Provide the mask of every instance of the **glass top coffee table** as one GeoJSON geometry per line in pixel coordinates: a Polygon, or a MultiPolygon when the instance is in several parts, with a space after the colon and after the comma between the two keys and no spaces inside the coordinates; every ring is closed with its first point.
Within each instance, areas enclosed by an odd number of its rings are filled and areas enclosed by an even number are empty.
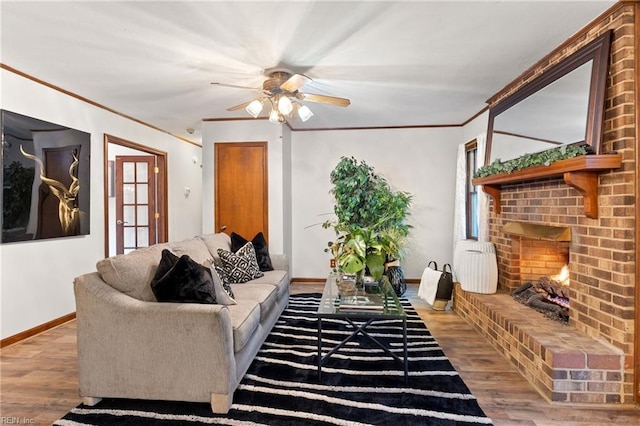
{"type": "Polygon", "coordinates": [[[330,275],[326,281],[322,297],[317,313],[318,319],[318,377],[320,381],[322,374],[322,366],[328,359],[360,334],[367,337],[394,359],[404,366],[405,383],[408,377],[407,336],[407,319],[406,314],[400,301],[390,285],[365,286],[365,288],[357,288],[343,284],[337,275],[330,275]],[[376,320],[396,319],[402,321],[403,357],[396,355],[386,346],[374,337],[367,333],[366,328],[376,320]],[[322,329],[323,319],[344,319],[351,328],[351,334],[323,356],[322,329]]]}

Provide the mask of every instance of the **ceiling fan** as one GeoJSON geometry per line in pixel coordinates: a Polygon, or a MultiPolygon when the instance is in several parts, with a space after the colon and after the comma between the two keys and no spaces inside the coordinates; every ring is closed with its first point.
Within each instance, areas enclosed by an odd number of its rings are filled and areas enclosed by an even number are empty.
{"type": "Polygon", "coordinates": [[[282,123],[289,117],[297,116],[304,122],[313,116],[311,110],[299,101],[305,101],[329,104],[344,107],[350,106],[350,100],[345,98],[300,92],[299,89],[312,79],[301,74],[295,74],[285,69],[272,69],[266,71],[267,78],[263,83],[262,88],[257,88],[214,82],[210,84],[221,86],[262,91],[264,95],[257,99],[227,108],[227,111],[235,111],[243,108],[254,118],[258,117],[267,101],[271,106],[271,111],[269,115],[269,121],[275,123],[282,123]]]}

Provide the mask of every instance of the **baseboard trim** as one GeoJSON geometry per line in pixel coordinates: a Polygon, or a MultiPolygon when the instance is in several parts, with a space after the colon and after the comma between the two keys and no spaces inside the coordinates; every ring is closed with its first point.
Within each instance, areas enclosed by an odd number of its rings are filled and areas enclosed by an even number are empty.
{"type": "Polygon", "coordinates": [[[293,283],[302,284],[315,284],[322,283],[326,282],[326,277],[322,278],[311,278],[293,277],[291,281],[292,285],[293,283]]]}
{"type": "MultiPolygon", "coordinates": [[[[326,281],[326,277],[324,278],[311,278],[295,277],[291,279],[291,283],[304,284],[314,284],[323,283],[326,281]]],[[[409,284],[419,284],[421,279],[417,279],[413,278],[415,279],[405,279],[406,283],[409,284]]]]}
{"type": "Polygon", "coordinates": [[[5,347],[19,342],[48,330],[56,327],[72,320],[76,318],[76,312],[71,313],[32,328],[4,339],[0,340],[0,349],[5,347]]]}

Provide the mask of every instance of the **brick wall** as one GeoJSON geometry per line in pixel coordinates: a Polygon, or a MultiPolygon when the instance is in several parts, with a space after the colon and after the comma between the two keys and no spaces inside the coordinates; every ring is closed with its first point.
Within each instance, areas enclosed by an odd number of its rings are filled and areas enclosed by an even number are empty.
{"type": "Polygon", "coordinates": [[[615,151],[623,155],[622,168],[600,174],[598,191],[599,217],[594,220],[583,215],[582,198],[578,192],[560,179],[549,179],[518,184],[503,185],[502,190],[502,212],[499,216],[492,210],[490,221],[490,239],[496,246],[499,271],[499,287],[503,292],[520,284],[519,269],[523,261],[520,255],[522,240],[500,233],[505,222],[519,221],[571,227],[572,239],[569,247],[570,257],[571,327],[589,337],[617,348],[624,354],[623,385],[619,402],[631,403],[633,399],[634,292],[635,288],[635,155],[635,92],[636,88],[634,50],[634,5],[626,4],[619,7],[609,16],[589,27],[588,31],[545,59],[536,69],[520,79],[523,84],[608,30],[613,29],[610,63],[610,75],[607,83],[602,153],[615,151]]]}
{"type": "Polygon", "coordinates": [[[556,275],[560,273],[562,268],[569,263],[569,243],[534,239],[515,236],[511,238],[508,268],[510,272],[509,279],[503,279],[503,286],[510,292],[522,284],[528,282],[536,282],[542,277],[547,277],[556,275]]]}

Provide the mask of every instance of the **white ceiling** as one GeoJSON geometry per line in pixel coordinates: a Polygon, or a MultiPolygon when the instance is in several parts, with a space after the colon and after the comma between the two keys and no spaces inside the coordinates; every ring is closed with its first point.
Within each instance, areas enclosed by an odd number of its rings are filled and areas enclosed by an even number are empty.
{"type": "Polygon", "coordinates": [[[290,121],[293,129],[462,124],[483,108],[486,100],[612,5],[615,1],[337,1],[234,1],[18,2],[0,1],[1,36],[0,62],[27,74],[179,136],[199,142],[202,118],[248,118],[244,110],[229,112],[225,108],[259,97],[259,91],[212,86],[213,81],[260,88],[266,68],[285,67],[314,79],[300,91],[350,98],[349,108],[308,103],[315,114],[308,122],[290,121]],[[197,129],[191,136],[186,128],[197,129]]]}

